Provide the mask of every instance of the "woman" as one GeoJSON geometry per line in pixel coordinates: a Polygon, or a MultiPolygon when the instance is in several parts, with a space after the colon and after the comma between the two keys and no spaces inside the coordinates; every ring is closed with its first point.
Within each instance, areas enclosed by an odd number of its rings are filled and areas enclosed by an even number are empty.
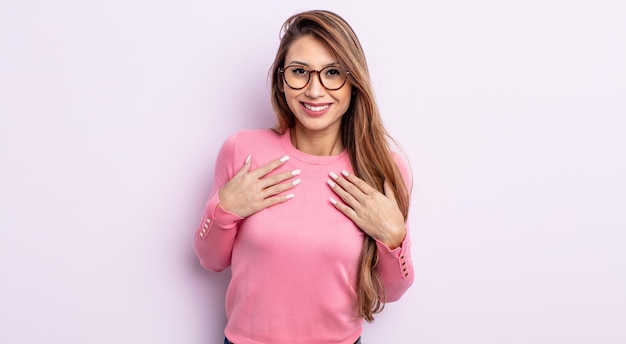
{"type": "Polygon", "coordinates": [[[413,282],[413,269],[410,256],[410,237],[406,227],[411,181],[408,164],[389,148],[390,138],[383,126],[373,95],[363,50],[353,30],[341,17],[329,11],[309,11],[291,16],[283,25],[281,42],[271,70],[272,102],[279,121],[274,129],[242,131],[230,136],[223,144],[217,158],[213,188],[194,240],[195,251],[202,265],[212,271],[220,271],[231,266],[232,274],[226,297],[227,322],[225,343],[360,343],[363,320],[373,321],[373,314],[381,311],[385,302],[397,301],[413,282]]]}

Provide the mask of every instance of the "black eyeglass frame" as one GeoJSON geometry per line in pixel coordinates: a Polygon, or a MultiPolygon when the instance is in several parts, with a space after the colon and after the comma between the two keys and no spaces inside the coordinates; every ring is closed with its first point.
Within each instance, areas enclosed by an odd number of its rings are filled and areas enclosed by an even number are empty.
{"type": "Polygon", "coordinates": [[[284,81],[291,89],[296,90],[300,90],[306,88],[310,82],[312,73],[316,73],[317,74],[319,82],[326,90],[333,91],[341,89],[347,81],[350,74],[350,72],[343,67],[338,65],[331,65],[323,68],[319,70],[311,70],[301,65],[297,64],[293,64],[287,66],[283,68],[279,68],[279,73],[281,74],[284,81]],[[343,70],[346,74],[344,81],[339,87],[335,88],[329,88],[325,85],[321,78],[321,72],[329,68],[337,68],[343,70]],[[284,73],[286,69],[291,67],[299,67],[307,71],[308,75],[308,79],[306,83],[302,87],[298,88],[291,86],[288,82],[284,73]]]}

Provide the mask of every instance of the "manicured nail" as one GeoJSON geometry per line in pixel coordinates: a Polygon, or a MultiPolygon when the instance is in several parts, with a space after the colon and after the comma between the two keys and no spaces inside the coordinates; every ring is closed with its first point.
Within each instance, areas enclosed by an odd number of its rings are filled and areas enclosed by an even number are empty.
{"type": "Polygon", "coordinates": [[[287,199],[290,199],[294,197],[294,196],[293,192],[292,194],[288,194],[284,197],[287,199]]]}
{"type": "Polygon", "coordinates": [[[329,175],[332,179],[336,180],[338,177],[338,175],[333,172],[330,172],[329,175]]]}
{"type": "Polygon", "coordinates": [[[337,201],[333,198],[331,196],[330,201],[333,205],[336,205],[337,203],[337,201]]]}
{"type": "Polygon", "coordinates": [[[291,173],[293,176],[301,174],[301,170],[300,169],[296,169],[291,172],[291,173]]]}
{"type": "Polygon", "coordinates": [[[349,175],[349,173],[347,171],[343,170],[341,171],[343,172],[341,172],[343,176],[348,177],[349,175]]]}
{"type": "Polygon", "coordinates": [[[245,164],[249,163],[251,159],[251,155],[247,155],[249,156],[246,158],[244,165],[245,164]]]}
{"type": "Polygon", "coordinates": [[[292,184],[293,186],[294,184],[294,186],[299,184],[301,181],[301,179],[297,179],[293,181],[292,184]]]}
{"type": "Polygon", "coordinates": [[[285,162],[285,161],[289,160],[289,156],[285,155],[287,156],[284,156],[281,158],[280,159],[281,162],[285,162]]]}
{"type": "Polygon", "coordinates": [[[329,179],[328,178],[327,182],[330,187],[333,188],[336,186],[336,183],[329,179]]]}

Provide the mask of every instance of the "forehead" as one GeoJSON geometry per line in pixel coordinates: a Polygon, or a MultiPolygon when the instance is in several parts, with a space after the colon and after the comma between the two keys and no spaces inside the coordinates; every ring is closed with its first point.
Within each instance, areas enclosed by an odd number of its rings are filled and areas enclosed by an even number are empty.
{"type": "Polygon", "coordinates": [[[289,47],[286,55],[285,62],[287,65],[295,62],[316,68],[330,64],[337,63],[336,58],[328,46],[320,40],[315,38],[311,35],[307,35],[294,40],[289,47]]]}

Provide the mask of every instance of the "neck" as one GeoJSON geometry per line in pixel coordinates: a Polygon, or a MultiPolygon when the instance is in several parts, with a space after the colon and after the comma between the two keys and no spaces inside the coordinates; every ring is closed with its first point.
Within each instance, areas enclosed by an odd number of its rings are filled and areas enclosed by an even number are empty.
{"type": "Polygon", "coordinates": [[[291,128],[290,136],[293,146],[297,149],[308,154],[318,156],[331,156],[340,154],[344,149],[339,132],[331,133],[311,133],[297,127],[291,128]]]}

